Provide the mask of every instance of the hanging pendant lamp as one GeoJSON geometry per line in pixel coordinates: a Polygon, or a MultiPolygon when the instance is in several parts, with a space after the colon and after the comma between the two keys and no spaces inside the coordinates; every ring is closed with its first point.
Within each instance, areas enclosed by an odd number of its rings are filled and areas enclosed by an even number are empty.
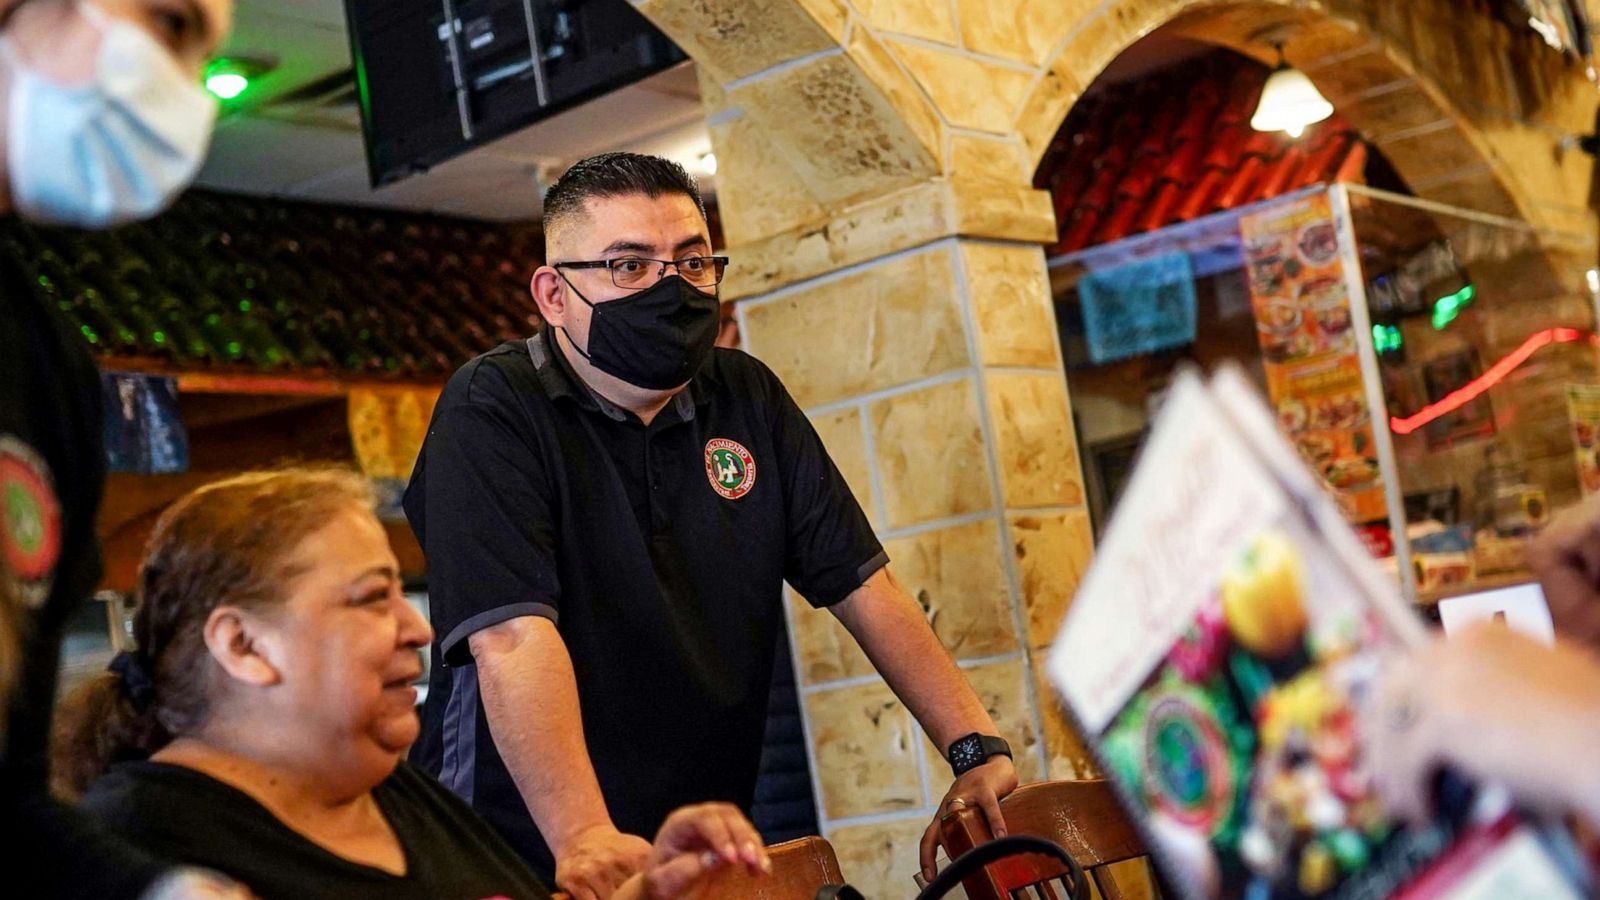
{"type": "Polygon", "coordinates": [[[1250,123],[1256,131],[1282,131],[1294,138],[1300,137],[1309,126],[1326,119],[1333,114],[1334,108],[1304,73],[1288,65],[1283,55],[1282,46],[1278,45],[1279,62],[1264,84],[1259,103],[1250,123]]]}

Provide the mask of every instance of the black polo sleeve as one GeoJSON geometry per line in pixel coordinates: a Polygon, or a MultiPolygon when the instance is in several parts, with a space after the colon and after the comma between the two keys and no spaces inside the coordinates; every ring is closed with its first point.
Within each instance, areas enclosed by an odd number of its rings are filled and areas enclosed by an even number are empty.
{"type": "Polygon", "coordinates": [[[532,615],[557,620],[560,603],[552,512],[552,489],[527,416],[505,372],[480,358],[457,372],[441,396],[404,499],[405,513],[427,557],[430,615],[445,665],[463,665],[471,662],[467,638],[475,632],[514,618],[532,615]]]}
{"type": "Polygon", "coordinates": [[[817,432],[777,377],[761,364],[781,478],[784,485],[788,552],[784,579],[815,607],[828,607],[844,599],[890,561],[849,486],[827,452],[817,432]]]}

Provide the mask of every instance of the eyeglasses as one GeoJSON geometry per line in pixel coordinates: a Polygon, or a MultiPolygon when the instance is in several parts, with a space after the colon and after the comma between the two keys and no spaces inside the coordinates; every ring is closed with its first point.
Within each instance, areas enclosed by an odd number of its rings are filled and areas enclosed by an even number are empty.
{"type": "Polygon", "coordinates": [[[673,267],[684,280],[697,287],[711,287],[721,283],[729,258],[725,256],[690,256],[674,260],[661,260],[629,256],[607,260],[562,262],[552,263],[553,268],[593,269],[604,268],[609,270],[614,285],[624,289],[637,290],[650,287],[664,278],[668,267],[673,267]]]}

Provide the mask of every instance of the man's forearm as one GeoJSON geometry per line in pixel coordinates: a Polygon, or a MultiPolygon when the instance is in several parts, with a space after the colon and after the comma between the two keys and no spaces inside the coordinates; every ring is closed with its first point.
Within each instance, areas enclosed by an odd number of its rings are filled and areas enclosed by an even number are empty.
{"type": "Polygon", "coordinates": [[[943,753],[956,739],[976,731],[996,735],[996,725],[966,679],[929,626],[919,605],[885,568],[874,574],[864,585],[832,609],[855,638],[884,679],[943,753]]]}
{"type": "Polygon", "coordinates": [[[476,662],[480,689],[490,729],[498,751],[541,833],[558,856],[565,841],[588,828],[612,825],[586,746],[574,673],[565,645],[551,622],[543,619],[522,619],[475,634],[469,639],[476,662]]]}

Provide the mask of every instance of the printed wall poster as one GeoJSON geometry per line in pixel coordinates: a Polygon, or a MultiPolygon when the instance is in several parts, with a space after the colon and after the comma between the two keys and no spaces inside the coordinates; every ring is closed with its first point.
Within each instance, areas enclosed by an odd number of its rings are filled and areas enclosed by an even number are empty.
{"type": "Polygon", "coordinates": [[[1567,386],[1567,400],[1574,455],[1580,483],[1584,496],[1600,492],[1600,385],[1574,385],[1567,386]]]}
{"type": "Polygon", "coordinates": [[[1364,392],[1338,238],[1327,194],[1317,194],[1241,217],[1240,223],[1252,302],[1270,398],[1278,414],[1280,425],[1333,493],[1349,521],[1360,524],[1386,517],[1383,486],[1376,459],[1373,427],[1364,392]]]}

